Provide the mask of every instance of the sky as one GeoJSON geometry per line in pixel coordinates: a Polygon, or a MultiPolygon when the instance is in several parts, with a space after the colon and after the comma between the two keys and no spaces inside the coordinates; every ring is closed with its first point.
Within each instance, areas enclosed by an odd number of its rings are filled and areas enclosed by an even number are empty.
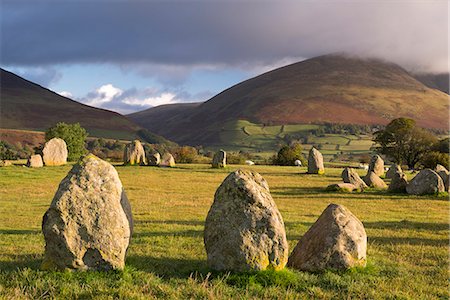
{"type": "Polygon", "coordinates": [[[362,57],[375,57],[394,62],[413,72],[448,72],[448,57],[449,5],[447,0],[401,1],[370,1],[366,0],[350,1],[221,1],[213,0],[209,1],[77,0],[0,0],[0,66],[69,98],[90,105],[116,111],[125,114],[164,104],[205,101],[225,89],[244,80],[278,67],[324,54],[343,52],[362,57]]]}

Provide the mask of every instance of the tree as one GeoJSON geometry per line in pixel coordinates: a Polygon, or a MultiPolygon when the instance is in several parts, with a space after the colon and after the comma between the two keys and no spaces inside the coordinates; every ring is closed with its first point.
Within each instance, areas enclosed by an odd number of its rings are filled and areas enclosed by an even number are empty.
{"type": "Polygon", "coordinates": [[[72,124],[68,124],[63,122],[59,122],[54,126],[50,128],[46,131],[45,136],[46,141],[56,137],[62,139],[66,142],[68,150],[68,160],[73,161],[78,160],[82,155],[86,154],[85,143],[86,139],[88,135],[85,129],[81,127],[79,123],[72,124]]]}
{"type": "Polygon", "coordinates": [[[279,165],[292,166],[293,166],[296,160],[300,160],[302,163],[302,165],[306,165],[306,161],[303,156],[302,152],[302,148],[300,144],[299,143],[295,143],[289,146],[287,145],[284,146],[279,150],[275,159],[275,164],[279,165]]]}
{"type": "Polygon", "coordinates": [[[409,168],[413,169],[416,165],[432,146],[437,142],[437,138],[428,131],[417,126],[415,121],[413,119],[405,118],[400,118],[392,120],[385,128],[386,129],[375,132],[374,142],[379,143],[378,152],[387,156],[393,160],[396,164],[406,164],[409,168]]]}

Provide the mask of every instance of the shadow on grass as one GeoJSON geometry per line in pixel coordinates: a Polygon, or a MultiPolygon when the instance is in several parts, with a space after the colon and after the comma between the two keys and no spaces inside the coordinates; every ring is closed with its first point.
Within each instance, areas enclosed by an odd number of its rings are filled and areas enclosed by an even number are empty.
{"type": "Polygon", "coordinates": [[[272,195],[277,196],[295,196],[309,194],[314,194],[321,193],[321,194],[325,192],[325,190],[321,188],[300,187],[285,187],[281,188],[271,188],[270,191],[272,195]]]}
{"type": "Polygon", "coordinates": [[[203,230],[184,230],[180,231],[149,231],[139,232],[133,233],[133,238],[154,237],[174,237],[178,236],[183,237],[202,237],[203,235],[203,230]]]}
{"type": "Polygon", "coordinates": [[[31,255],[27,254],[29,255],[16,255],[12,256],[10,255],[12,260],[4,261],[0,261],[0,270],[3,271],[14,271],[18,269],[26,268],[35,269],[39,269],[42,261],[43,257],[42,255],[31,255]]]}
{"type": "Polygon", "coordinates": [[[193,273],[207,274],[209,270],[206,263],[206,260],[194,259],[159,257],[155,257],[140,255],[128,255],[126,262],[127,265],[141,271],[152,273],[161,277],[170,278],[187,278],[193,273]]]}
{"type": "Polygon", "coordinates": [[[135,224],[167,224],[171,225],[196,226],[203,226],[205,222],[204,221],[194,220],[135,220],[135,224]]]}
{"type": "Polygon", "coordinates": [[[365,228],[378,229],[409,229],[414,230],[421,229],[433,231],[438,231],[449,230],[449,224],[445,223],[434,223],[414,222],[406,220],[396,222],[394,221],[367,222],[363,222],[365,228]]]}
{"type": "Polygon", "coordinates": [[[0,232],[0,236],[1,234],[10,235],[20,235],[25,234],[23,235],[34,234],[40,234],[41,232],[41,230],[29,230],[11,229],[1,229],[0,232]]]}
{"type": "Polygon", "coordinates": [[[448,239],[433,239],[421,238],[409,237],[405,238],[401,237],[379,237],[369,236],[368,239],[368,243],[372,243],[373,242],[377,244],[398,245],[417,245],[440,246],[448,246],[448,242],[449,243],[448,239]]]}

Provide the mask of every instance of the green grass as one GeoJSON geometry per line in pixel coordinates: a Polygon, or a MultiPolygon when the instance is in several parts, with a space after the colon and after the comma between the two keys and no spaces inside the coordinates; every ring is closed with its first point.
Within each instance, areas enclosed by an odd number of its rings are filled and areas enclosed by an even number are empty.
{"type": "Polygon", "coordinates": [[[342,169],[328,169],[324,176],[303,174],[307,169],[292,167],[258,166],[248,167],[261,173],[270,185],[272,195],[284,219],[290,251],[330,202],[347,206],[364,224],[368,237],[368,264],[367,268],[338,272],[310,273],[286,269],[280,272],[268,271],[253,273],[216,273],[208,269],[203,244],[203,224],[216,189],[228,173],[239,166],[229,166],[226,170],[212,169],[207,165],[180,165],[174,169],[163,169],[147,167],[116,167],[131,203],[135,221],[135,229],[128,253],[125,270],[118,272],[54,272],[40,271],[39,267],[43,257],[44,243],[40,228],[43,214],[48,207],[61,179],[66,175],[71,166],[31,169],[19,166],[0,168],[0,299],[78,298],[83,299],[95,298],[150,299],[154,298],[177,299],[219,299],[223,298],[286,299],[448,299],[448,261],[449,207],[448,194],[437,196],[408,196],[373,190],[360,194],[331,193],[324,190],[328,184],[339,182],[342,169]]]}

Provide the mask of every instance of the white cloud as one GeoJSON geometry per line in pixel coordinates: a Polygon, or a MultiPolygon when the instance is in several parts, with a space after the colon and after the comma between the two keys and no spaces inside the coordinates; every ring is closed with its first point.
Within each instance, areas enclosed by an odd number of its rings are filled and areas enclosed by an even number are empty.
{"type": "Polygon", "coordinates": [[[144,99],[132,98],[127,98],[122,101],[123,103],[136,106],[148,107],[151,106],[156,106],[178,102],[177,100],[176,102],[176,94],[168,92],[164,92],[159,95],[145,98],[144,99]]]}
{"type": "Polygon", "coordinates": [[[115,87],[111,84],[106,84],[95,90],[95,92],[89,93],[87,97],[88,99],[87,103],[86,104],[94,106],[100,106],[105,103],[111,102],[114,98],[121,96],[123,92],[120,88],[115,87]]]}
{"type": "Polygon", "coordinates": [[[68,98],[72,98],[73,96],[73,94],[67,91],[60,91],[62,92],[58,92],[58,94],[64,97],[68,98]]]}

